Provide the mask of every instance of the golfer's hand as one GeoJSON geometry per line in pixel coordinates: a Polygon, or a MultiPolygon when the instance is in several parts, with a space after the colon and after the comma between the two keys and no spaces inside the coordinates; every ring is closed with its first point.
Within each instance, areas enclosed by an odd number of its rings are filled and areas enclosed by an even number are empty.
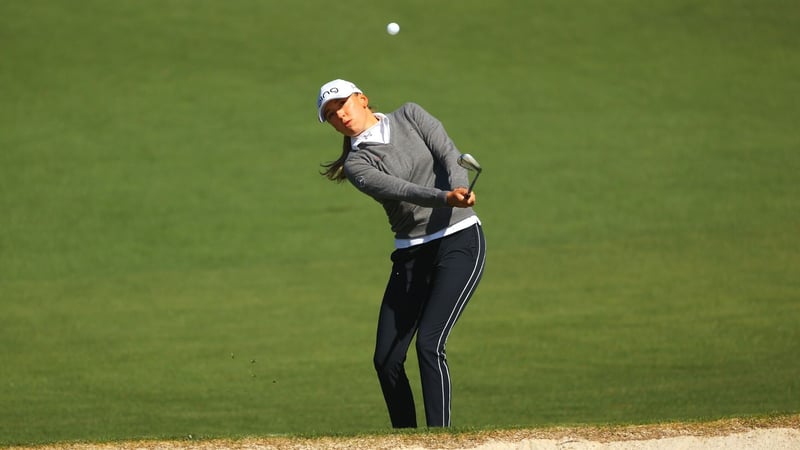
{"type": "Polygon", "coordinates": [[[467,193],[468,189],[464,187],[459,187],[447,193],[447,203],[452,207],[459,207],[463,208],[470,207],[474,205],[476,200],[476,196],[474,190],[467,198],[467,193]]]}

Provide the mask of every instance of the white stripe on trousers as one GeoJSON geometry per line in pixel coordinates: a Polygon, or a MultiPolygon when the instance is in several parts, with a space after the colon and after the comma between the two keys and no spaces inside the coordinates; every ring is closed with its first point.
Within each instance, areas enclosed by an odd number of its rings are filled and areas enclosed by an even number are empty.
{"type": "MultiPolygon", "coordinates": [[[[480,231],[476,225],[475,229],[478,234],[478,249],[476,261],[473,270],[458,299],[445,325],[437,343],[437,353],[441,344],[444,351],[443,341],[445,345],[450,333],[468,300],[474,291],[482,273],[485,263],[485,252],[481,245],[480,231]]],[[[444,426],[450,426],[451,402],[446,399],[445,378],[445,373],[447,377],[447,384],[450,385],[450,397],[452,397],[452,386],[450,380],[449,369],[441,361],[437,354],[437,363],[441,380],[442,398],[442,422],[444,426]],[[448,409],[445,418],[445,405],[448,409]]]]}

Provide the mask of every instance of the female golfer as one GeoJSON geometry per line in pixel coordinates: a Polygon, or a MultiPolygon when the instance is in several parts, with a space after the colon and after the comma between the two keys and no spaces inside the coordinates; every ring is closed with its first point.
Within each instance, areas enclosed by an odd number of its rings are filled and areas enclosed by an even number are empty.
{"type": "Polygon", "coordinates": [[[450,426],[451,382],[445,352],[448,336],[480,281],[485,263],[485,242],[480,222],[472,208],[476,200],[474,191],[467,196],[468,173],[457,163],[460,153],[439,121],[417,104],[406,103],[394,112],[383,114],[371,110],[368,97],[353,83],[338,78],[321,86],[317,104],[319,121],[328,123],[344,137],[342,153],[337,160],[323,165],[323,174],[337,183],[347,179],[359,190],[377,200],[384,208],[395,236],[395,249],[391,256],[393,266],[379,312],[374,362],[393,428],[417,427],[414,399],[404,367],[407,352],[415,332],[427,427],[450,426]]]}

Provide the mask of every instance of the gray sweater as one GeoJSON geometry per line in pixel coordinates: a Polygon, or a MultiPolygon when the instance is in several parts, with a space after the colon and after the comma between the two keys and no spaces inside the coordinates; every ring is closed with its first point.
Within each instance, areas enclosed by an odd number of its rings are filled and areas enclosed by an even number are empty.
{"type": "MultiPolygon", "coordinates": [[[[468,187],[468,172],[457,163],[460,153],[440,122],[417,104],[407,103],[395,111],[386,115],[390,126],[390,144],[362,143],[357,150],[350,151],[344,163],[344,172],[350,182],[358,189],[383,205],[396,239],[414,238],[434,233],[474,215],[472,208],[451,208],[446,201],[446,192],[458,187],[468,187]]],[[[343,144],[350,147],[350,138],[346,137],[343,144]]]]}

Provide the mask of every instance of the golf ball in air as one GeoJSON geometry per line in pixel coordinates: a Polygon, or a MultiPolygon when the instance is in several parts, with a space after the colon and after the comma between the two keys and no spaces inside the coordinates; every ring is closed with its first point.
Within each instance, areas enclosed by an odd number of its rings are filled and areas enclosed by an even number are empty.
{"type": "Polygon", "coordinates": [[[393,22],[392,22],[387,25],[386,30],[387,28],[387,33],[391,35],[395,35],[399,33],[400,29],[400,27],[397,23],[393,22]]]}

